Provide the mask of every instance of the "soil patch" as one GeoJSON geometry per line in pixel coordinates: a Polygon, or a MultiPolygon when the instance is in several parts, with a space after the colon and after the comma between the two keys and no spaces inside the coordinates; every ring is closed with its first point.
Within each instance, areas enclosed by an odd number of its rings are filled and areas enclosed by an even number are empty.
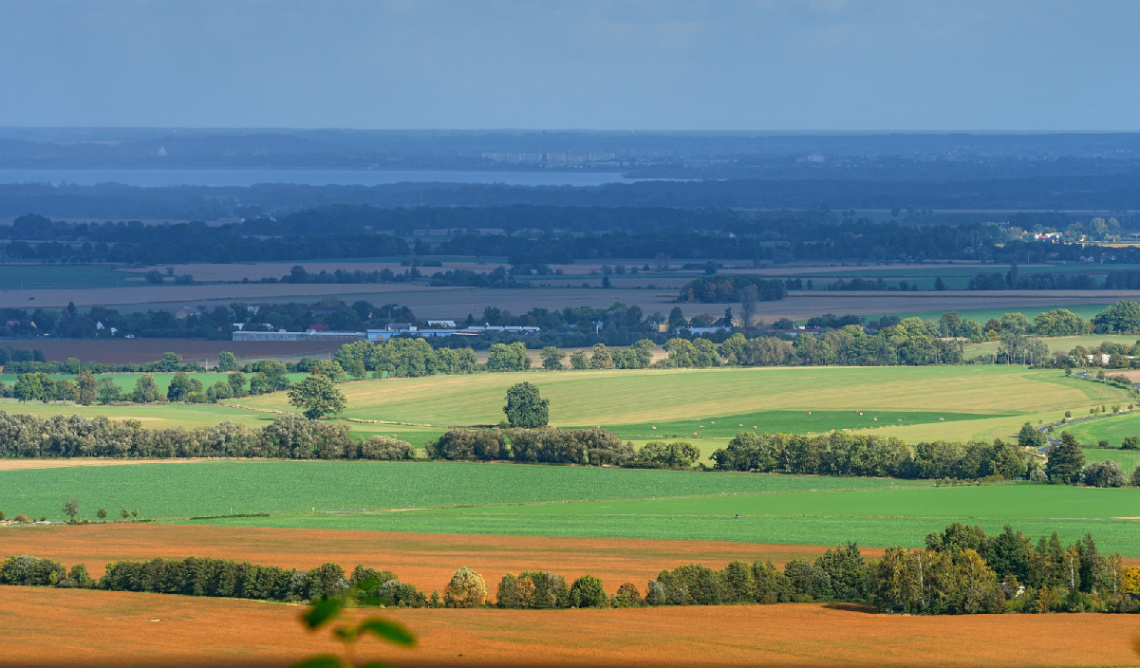
{"type": "MultiPolygon", "coordinates": [[[[1132,616],[1083,614],[916,617],[880,615],[817,604],[604,610],[525,611],[505,610],[384,610],[382,615],[402,622],[417,634],[420,645],[414,649],[390,648],[369,640],[361,643],[358,660],[380,660],[403,666],[471,665],[476,666],[676,666],[975,665],[1135,665],[1138,659],[1131,646],[1138,629],[1132,616]]],[[[0,665],[168,666],[191,665],[289,665],[300,658],[339,649],[326,636],[301,631],[297,606],[229,600],[112,592],[5,587],[0,623],[6,634],[0,665]]]]}

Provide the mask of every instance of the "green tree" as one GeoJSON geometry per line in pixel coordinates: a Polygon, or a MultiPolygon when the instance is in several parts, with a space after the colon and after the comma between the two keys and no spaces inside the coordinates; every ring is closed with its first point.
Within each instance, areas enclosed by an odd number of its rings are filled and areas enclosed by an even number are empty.
{"type": "Polygon", "coordinates": [[[608,601],[601,579],[591,575],[585,575],[574,581],[570,589],[570,600],[574,608],[598,608],[607,607],[608,601]]]}
{"type": "Polygon", "coordinates": [[[1066,430],[1061,436],[1061,442],[1050,449],[1045,470],[1051,482],[1072,484],[1079,481],[1085,459],[1082,448],[1076,437],[1066,430]]]}
{"type": "Polygon", "coordinates": [[[304,415],[311,420],[316,420],[325,415],[338,413],[344,410],[347,404],[344,396],[328,377],[320,374],[312,374],[289,389],[289,401],[292,406],[302,409],[304,415]]]}
{"type": "Polygon", "coordinates": [[[554,346],[545,346],[542,350],[543,367],[548,370],[564,370],[564,366],[562,360],[566,358],[567,354],[554,346]]]}
{"type": "Polygon", "coordinates": [[[1028,319],[1025,315],[1019,312],[1013,312],[1009,313],[1004,313],[1001,318],[1001,327],[1003,332],[1021,335],[1026,334],[1030,328],[1030,323],[1028,319]]]}
{"type": "Polygon", "coordinates": [[[506,404],[503,409],[511,427],[538,428],[547,426],[549,419],[549,401],[540,397],[539,389],[528,382],[523,382],[510,387],[506,394],[506,404]]]}
{"type": "Polygon", "coordinates": [[[571,367],[576,370],[590,369],[590,359],[586,352],[581,350],[579,350],[570,355],[570,359],[571,367]]]}
{"type": "Polygon", "coordinates": [[[64,503],[62,509],[64,513],[70,517],[70,523],[75,524],[80,510],[80,503],[78,499],[73,497],[64,503]]]}
{"type": "Polygon", "coordinates": [[[1018,444],[1023,447],[1031,447],[1035,449],[1043,447],[1047,442],[1043,433],[1039,431],[1030,423],[1026,422],[1021,428],[1018,435],[1018,444]]]}
{"type": "MultiPolygon", "coordinates": [[[[48,398],[48,390],[45,386],[44,379],[51,380],[45,374],[39,373],[22,373],[17,376],[17,380],[13,387],[13,396],[22,402],[26,402],[36,400],[41,400],[46,403],[51,400],[48,398]]],[[[54,382],[51,391],[51,395],[54,395],[54,382]]]]}
{"type": "Polygon", "coordinates": [[[158,401],[161,395],[153,374],[147,373],[140,376],[136,381],[132,395],[132,400],[137,403],[152,403],[158,401]]]}
{"type": "Polygon", "coordinates": [[[232,397],[239,398],[249,395],[246,386],[248,382],[244,374],[238,371],[228,373],[226,382],[230,387],[230,393],[232,397]]]}
{"type": "Polygon", "coordinates": [[[612,353],[605,344],[598,343],[593,346],[593,353],[590,359],[591,367],[597,369],[611,369],[615,368],[615,364],[612,353]]]}
{"type": "Polygon", "coordinates": [[[953,311],[943,312],[940,318],[938,326],[940,336],[944,338],[952,337],[956,337],[962,325],[962,320],[958,313],[953,311]]]}
{"type": "Polygon", "coordinates": [[[471,608],[482,607],[487,601],[487,588],[484,579],[477,573],[467,567],[463,567],[455,573],[445,590],[444,597],[445,606],[453,608],[471,608]]]}
{"type": "Polygon", "coordinates": [[[106,509],[100,508],[96,514],[98,519],[105,520],[108,514],[106,509]]]}
{"type": "Polygon", "coordinates": [[[1140,304],[1134,301],[1124,300],[1107,307],[1092,319],[1096,333],[1116,333],[1133,334],[1140,333],[1140,304]]]}
{"type": "Polygon", "coordinates": [[[93,405],[97,399],[97,382],[93,374],[88,370],[84,370],[79,373],[77,377],[77,383],[79,392],[78,403],[85,405],[93,405]]]}
{"type": "Polygon", "coordinates": [[[183,360],[181,356],[173,352],[165,352],[155,366],[159,371],[168,372],[176,371],[182,368],[183,364],[183,360]]]}
{"type": "Polygon", "coordinates": [[[185,402],[190,400],[193,393],[202,393],[203,389],[201,382],[191,377],[185,372],[180,371],[175,373],[172,379],[166,395],[169,402],[185,402]]]}
{"type": "Polygon", "coordinates": [[[119,386],[113,378],[104,377],[98,379],[96,390],[97,399],[99,403],[105,405],[110,404],[119,400],[121,396],[121,390],[119,386]]]}
{"type": "Polygon", "coordinates": [[[511,371],[522,371],[530,368],[530,361],[526,353],[526,346],[521,342],[517,341],[510,344],[495,343],[490,346],[488,353],[487,370],[504,372],[511,371]]]}
{"type": "Polygon", "coordinates": [[[219,353],[218,371],[223,372],[229,372],[236,371],[238,367],[236,359],[232,352],[223,351],[219,353]]]}

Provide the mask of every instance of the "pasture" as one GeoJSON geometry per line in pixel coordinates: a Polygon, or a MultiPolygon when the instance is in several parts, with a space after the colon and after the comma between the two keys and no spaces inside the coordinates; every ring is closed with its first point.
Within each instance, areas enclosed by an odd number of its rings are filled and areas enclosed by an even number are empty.
{"type": "MultiPolygon", "coordinates": [[[[1089,335],[1062,337],[1032,337],[1045,343],[1048,347],[1050,353],[1059,352],[1067,353],[1078,346],[1090,349],[1107,342],[1130,347],[1137,343],[1138,337],[1134,335],[1095,335],[1089,335]]],[[[979,357],[988,357],[997,353],[1000,345],[1000,341],[992,341],[966,345],[964,351],[964,357],[968,359],[979,357]]],[[[1112,374],[1112,369],[1107,371],[1112,374]]]]}
{"type": "Polygon", "coordinates": [[[1123,439],[1130,436],[1140,436],[1140,411],[1131,411],[1115,415],[1110,415],[1056,428],[1071,433],[1081,442],[1087,444],[1095,444],[1102,440],[1107,440],[1112,447],[1119,447],[1122,443],[1123,439]]]}
{"type": "MultiPolygon", "coordinates": [[[[755,425],[761,431],[826,431],[837,428],[872,429],[913,442],[929,438],[956,439],[1011,437],[1025,421],[1059,420],[1065,410],[1082,411],[1102,403],[1127,401],[1127,393],[1115,387],[1066,377],[1059,371],[1000,366],[951,366],[939,367],[784,368],[581,371],[486,374],[363,381],[341,386],[349,403],[343,417],[440,427],[496,424],[503,419],[502,407],[506,388],[524,380],[535,384],[550,402],[550,423],[559,426],[602,426],[624,437],[645,439],[676,434],[678,438],[722,441],[755,425]]],[[[283,394],[272,394],[234,401],[238,405],[281,411],[292,410],[283,394]]]]}

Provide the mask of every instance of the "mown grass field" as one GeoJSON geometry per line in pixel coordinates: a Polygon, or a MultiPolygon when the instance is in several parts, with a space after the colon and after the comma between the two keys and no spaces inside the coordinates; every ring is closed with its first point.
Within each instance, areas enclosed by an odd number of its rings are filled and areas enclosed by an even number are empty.
{"type": "Polygon", "coordinates": [[[1134,470],[1140,465],[1140,451],[1113,449],[1085,448],[1083,450],[1086,462],[1091,462],[1111,460],[1117,463],[1121,468],[1126,476],[1130,476],[1134,470]]]}
{"type": "MultiPolygon", "coordinates": [[[[1026,421],[1059,420],[1065,410],[1082,411],[1101,403],[1126,401],[1127,393],[1114,387],[1064,376],[1060,371],[1008,366],[949,366],[943,367],[780,368],[509,373],[353,382],[342,387],[348,401],[346,417],[441,427],[496,424],[503,419],[502,407],[507,387],[524,380],[535,384],[550,402],[550,423],[559,426],[603,426],[627,438],[647,439],[676,434],[678,438],[722,441],[753,425],[764,431],[825,431],[837,428],[871,428],[912,441],[934,438],[955,439],[1010,437],[1026,421]]],[[[236,404],[272,410],[292,410],[283,394],[244,398],[236,404]]]]}
{"type": "Polygon", "coordinates": [[[117,271],[114,266],[106,265],[24,264],[0,264],[0,284],[12,288],[26,289],[39,288],[81,288],[127,286],[133,283],[141,284],[142,275],[117,271]]]}

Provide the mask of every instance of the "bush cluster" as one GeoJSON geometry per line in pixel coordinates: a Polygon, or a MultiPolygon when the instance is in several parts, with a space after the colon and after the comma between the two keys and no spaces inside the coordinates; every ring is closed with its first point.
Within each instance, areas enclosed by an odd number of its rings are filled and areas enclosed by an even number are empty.
{"type": "Polygon", "coordinates": [[[347,426],[311,420],[297,414],[281,414],[265,427],[252,429],[227,421],[211,427],[146,429],[137,421],[114,422],[102,416],[89,419],[79,415],[42,417],[23,414],[8,414],[0,411],[0,457],[39,458],[82,457],[161,458],[208,457],[257,457],[295,459],[413,459],[415,450],[406,442],[382,436],[374,436],[365,440],[352,440],[347,426]]]}

